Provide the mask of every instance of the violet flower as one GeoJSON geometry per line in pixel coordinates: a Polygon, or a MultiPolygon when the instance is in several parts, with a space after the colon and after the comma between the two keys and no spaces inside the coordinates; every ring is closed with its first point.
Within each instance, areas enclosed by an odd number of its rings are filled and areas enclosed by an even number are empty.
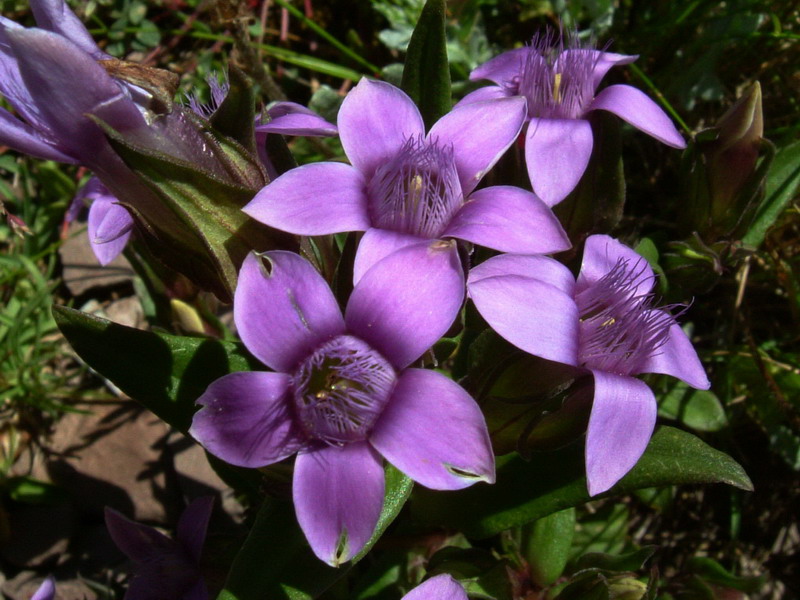
{"type": "Polygon", "coordinates": [[[503,53],[473,70],[470,80],[489,79],[497,85],[481,88],[467,95],[457,106],[467,105],[489,99],[523,95],[527,100],[528,125],[525,142],[525,158],[533,190],[549,207],[559,203],[576,187],[588,164],[593,149],[593,134],[588,118],[592,110],[605,110],[615,114],[635,127],[671,147],[685,148],[685,142],[668,117],[659,106],[638,89],[627,85],[612,85],[597,93],[598,85],[611,67],[631,63],[639,57],[605,52],[581,46],[574,36],[569,36],[565,44],[563,33],[556,42],[552,34],[534,37],[530,45],[503,53]]]}
{"type": "Polygon", "coordinates": [[[113,261],[123,250],[131,234],[134,224],[133,219],[128,211],[97,177],[92,177],[77,193],[67,214],[67,222],[75,219],[80,209],[86,202],[90,202],[88,220],[88,231],[91,247],[100,264],[104,266],[113,261]]]}
{"type": "Polygon", "coordinates": [[[408,367],[446,332],[462,307],[464,282],[454,242],[435,241],[410,245],[377,262],[360,280],[352,292],[343,317],[330,288],[308,261],[293,253],[278,250],[247,257],[240,272],[234,299],[234,319],[240,336],[247,348],[274,372],[236,372],[216,380],[197,401],[203,407],[195,414],[190,433],[211,453],[231,464],[254,468],[271,464],[297,453],[294,470],[293,497],[298,520],[316,556],[334,566],[349,560],[363,548],[375,529],[384,501],[384,472],[381,455],[416,482],[433,489],[461,489],[481,480],[494,482],[494,459],[483,415],[474,400],[454,381],[435,371],[408,367]]]}
{"type": "Polygon", "coordinates": [[[114,542],[135,564],[135,576],[130,583],[124,600],[206,600],[210,598],[199,568],[200,559],[214,500],[210,495],[196,499],[185,509],[178,522],[175,539],[170,539],[155,529],[130,520],[111,508],[105,507],[106,526],[114,542]]]}
{"type": "Polygon", "coordinates": [[[109,57],[99,49],[82,23],[69,9],[63,0],[32,0],[31,7],[40,29],[23,27],[0,15],[0,93],[14,109],[20,118],[0,107],[0,143],[36,157],[91,166],[103,161],[112,161],[112,152],[102,131],[87,115],[93,114],[121,132],[146,125],[144,118],[130,96],[129,89],[111,77],[96,60],[109,57]]]}
{"type": "Polygon", "coordinates": [[[528,191],[509,186],[497,186],[474,191],[478,183],[518,136],[525,117],[525,102],[519,97],[475,103],[452,110],[433,125],[427,134],[418,108],[404,92],[389,84],[364,78],[345,98],[338,114],[338,129],[344,150],[353,166],[334,162],[314,163],[290,170],[262,189],[243,211],[271,227],[299,235],[321,235],[351,231],[366,231],[359,245],[354,268],[356,282],[371,265],[397,249],[420,241],[454,237],[506,252],[543,253],[564,250],[571,246],[558,221],[544,203],[528,191]]]}
{"type": "Polygon", "coordinates": [[[265,146],[268,133],[294,136],[315,137],[337,136],[338,131],[336,127],[314,112],[298,103],[284,101],[272,104],[266,111],[268,118],[267,122],[257,124],[255,128],[256,145],[260,160],[267,170],[270,180],[273,180],[279,176],[267,154],[265,146]]]}
{"type": "Polygon", "coordinates": [[[656,277],[647,262],[632,250],[606,235],[594,235],[587,239],[580,273],[576,281],[565,266],[547,257],[503,255],[492,258],[474,268],[469,275],[468,291],[478,310],[495,331],[514,345],[536,356],[573,366],[593,376],[594,398],[588,428],[585,455],[589,494],[594,495],[606,491],[631,469],[645,450],[655,424],[657,408],[654,394],[645,383],[633,376],[642,373],[659,373],[671,375],[698,389],[708,389],[710,384],[691,342],[670,313],[668,308],[656,308],[653,288],[656,277]]]}
{"type": "Polygon", "coordinates": [[[462,586],[448,574],[441,574],[429,579],[412,590],[404,596],[402,600],[468,600],[467,595],[462,586]]]}
{"type": "Polygon", "coordinates": [[[54,600],[56,588],[55,585],[55,581],[53,577],[49,575],[43,582],[32,596],[30,600],[54,600]]]}

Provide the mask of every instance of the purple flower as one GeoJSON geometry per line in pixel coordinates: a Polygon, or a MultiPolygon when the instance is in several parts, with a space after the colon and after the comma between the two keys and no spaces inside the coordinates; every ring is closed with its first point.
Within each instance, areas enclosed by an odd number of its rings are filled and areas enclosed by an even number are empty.
{"type": "Polygon", "coordinates": [[[91,202],[89,210],[88,223],[89,238],[92,249],[100,264],[105,266],[114,260],[123,250],[131,234],[134,225],[134,221],[129,212],[98,178],[92,177],[76,194],[67,216],[68,221],[75,220],[77,213],[87,200],[91,202]]]}
{"type": "Polygon", "coordinates": [[[612,112],[635,127],[672,147],[683,148],[687,145],[666,114],[640,90],[627,85],[612,85],[596,94],[599,83],[611,67],[631,63],[639,57],[610,53],[580,46],[574,36],[567,39],[566,49],[563,35],[556,41],[552,34],[534,37],[530,45],[501,54],[477,68],[470,75],[471,80],[488,79],[497,84],[479,89],[466,96],[457,106],[467,105],[489,99],[521,95],[527,99],[528,126],[525,143],[525,155],[529,176],[535,193],[550,207],[563,200],[577,185],[588,164],[593,149],[593,134],[588,118],[590,112],[598,109],[612,112]]]}
{"type": "Polygon", "coordinates": [[[110,161],[111,151],[100,128],[88,118],[88,114],[96,116],[120,131],[146,126],[144,118],[133,101],[127,88],[107,74],[96,60],[108,58],[97,46],[84,26],[68,8],[63,0],[32,0],[31,7],[41,29],[26,28],[0,16],[0,93],[19,115],[19,119],[0,107],[0,143],[22,152],[41,158],[92,166],[102,161],[110,161]]]}
{"type": "Polygon", "coordinates": [[[199,565],[208,523],[213,506],[213,497],[207,496],[196,499],[185,509],[178,522],[175,540],[170,539],[155,529],[130,520],[111,508],[105,507],[105,519],[108,530],[116,545],[134,562],[136,573],[127,590],[124,600],[208,600],[208,592],[201,575],[199,565]]]}
{"type": "Polygon", "coordinates": [[[271,133],[294,136],[321,137],[337,135],[338,131],[336,127],[309,109],[299,104],[292,102],[277,102],[268,108],[266,112],[269,119],[266,123],[257,124],[255,128],[256,145],[259,156],[267,171],[271,181],[279,176],[267,155],[265,146],[267,135],[271,133]]]}
{"type": "Polygon", "coordinates": [[[525,117],[525,104],[522,98],[505,98],[458,107],[437,121],[426,135],[420,111],[406,94],[390,84],[364,79],[345,98],[338,116],[339,136],[352,166],[333,162],[310,164],[289,171],[262,189],[244,209],[250,216],[274,228],[301,235],[320,235],[350,231],[367,231],[361,240],[354,269],[356,281],[372,264],[401,247],[424,240],[454,237],[506,252],[543,253],[564,250],[571,246],[559,223],[545,204],[531,193],[515,187],[497,186],[474,191],[480,180],[518,136],[525,117]]]}
{"type": "Polygon", "coordinates": [[[631,469],[644,451],[653,431],[657,409],[654,395],[646,384],[633,376],[642,373],[670,374],[699,389],[708,389],[710,385],[694,348],[667,308],[656,308],[653,288],[656,277],[647,262],[632,250],[606,235],[594,235],[587,239],[580,273],[576,281],[565,266],[547,257],[503,255],[489,259],[471,271],[468,283],[469,293],[479,311],[495,331],[514,345],[536,356],[577,367],[594,377],[594,398],[586,439],[586,465],[589,493],[593,495],[606,491],[631,469]]]}
{"type": "Polygon", "coordinates": [[[429,579],[421,584],[404,596],[402,600],[467,600],[467,595],[462,586],[448,574],[442,574],[429,579]]]}
{"type": "Polygon", "coordinates": [[[31,600],[54,600],[56,591],[54,578],[51,576],[45,579],[44,581],[36,591],[31,598],[31,600]]]}
{"type": "Polygon", "coordinates": [[[211,453],[232,464],[254,468],[277,462],[297,453],[294,472],[293,495],[298,521],[317,557],[334,566],[349,560],[363,548],[375,529],[384,500],[384,474],[381,455],[416,482],[433,489],[461,489],[481,480],[494,482],[494,460],[485,422],[477,404],[460,386],[438,372],[408,367],[448,330],[463,304],[464,280],[454,243],[438,241],[410,245],[381,260],[365,273],[352,292],[343,317],[331,290],[307,260],[284,250],[248,256],[241,270],[234,300],[234,317],[240,336],[247,348],[274,372],[239,372],[213,382],[197,402],[203,407],[195,414],[190,433],[211,453]]]}

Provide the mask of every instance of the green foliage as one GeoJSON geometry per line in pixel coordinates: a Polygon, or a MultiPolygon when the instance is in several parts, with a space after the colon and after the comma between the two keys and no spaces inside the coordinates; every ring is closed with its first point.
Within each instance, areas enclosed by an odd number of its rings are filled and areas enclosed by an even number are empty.
{"type": "MultiPolygon", "coordinates": [[[[473,537],[488,537],[511,527],[533,521],[558,511],[584,504],[590,500],[586,487],[581,447],[572,445],[561,450],[535,455],[529,463],[514,454],[499,458],[497,464],[497,483],[493,486],[476,485],[471,488],[445,495],[419,489],[411,510],[423,522],[456,528],[473,537]]],[[[669,427],[661,427],[654,434],[645,453],[635,467],[608,492],[597,497],[603,497],[628,493],[641,488],[680,484],[720,482],[747,490],[752,489],[752,484],[740,465],[727,455],[712,448],[691,434],[669,427]]]]}
{"type": "Polygon", "coordinates": [[[425,122],[426,128],[430,128],[438,119],[451,109],[451,84],[449,67],[447,58],[445,26],[445,0],[427,0],[409,43],[401,86],[404,90],[418,106],[425,122]]]}

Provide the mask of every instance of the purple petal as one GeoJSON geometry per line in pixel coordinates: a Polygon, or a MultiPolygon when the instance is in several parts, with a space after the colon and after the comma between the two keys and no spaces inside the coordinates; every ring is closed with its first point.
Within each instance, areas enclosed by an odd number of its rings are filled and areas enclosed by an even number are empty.
{"type": "Polygon", "coordinates": [[[645,258],[610,236],[598,234],[590,236],[586,239],[581,267],[576,286],[576,294],[581,292],[601,279],[621,261],[627,263],[627,270],[635,276],[631,282],[633,294],[639,296],[649,293],[655,284],[655,275],[645,258]]]}
{"type": "Polygon", "coordinates": [[[561,201],[576,187],[588,165],[593,146],[593,135],[589,121],[578,119],[542,119],[534,118],[529,122],[525,145],[525,156],[528,172],[534,192],[549,206],[553,206],[561,201]]]}
{"type": "Polygon", "coordinates": [[[602,90],[595,98],[587,110],[595,110],[599,109],[611,112],[629,123],[638,129],[667,145],[675,148],[682,149],[686,147],[686,143],[667,115],[657,104],[641,91],[628,85],[614,85],[602,90]]]}
{"type": "Polygon", "coordinates": [[[358,283],[363,275],[376,263],[399,249],[426,241],[414,235],[376,228],[371,228],[366,231],[359,243],[353,266],[354,276],[354,285],[358,283]]]}
{"type": "Polygon", "coordinates": [[[517,96],[459,106],[449,112],[433,125],[428,135],[428,139],[435,140],[438,145],[444,147],[452,145],[456,167],[464,196],[468,196],[484,176],[517,138],[525,121],[527,113],[526,102],[524,98],[517,96]]]}
{"type": "Polygon", "coordinates": [[[562,61],[569,65],[568,59],[569,55],[575,53],[588,53],[592,56],[595,63],[593,71],[593,88],[595,91],[604,77],[612,67],[631,63],[638,59],[638,55],[625,55],[600,51],[595,49],[580,49],[567,49],[562,52],[556,62],[556,66],[562,61]]]}
{"type": "Polygon", "coordinates": [[[56,588],[54,577],[50,576],[46,578],[33,595],[30,600],[54,600],[56,588]]]}
{"type": "Polygon", "coordinates": [[[574,297],[575,279],[569,269],[559,262],[547,257],[503,254],[488,259],[470,271],[468,285],[470,286],[483,279],[491,277],[510,275],[532,278],[553,286],[568,296],[574,297]]]}
{"type": "Polygon", "coordinates": [[[474,280],[471,276],[468,285],[469,294],[481,315],[498,334],[517,347],[533,355],[574,366],[578,364],[579,314],[573,298],[549,283],[530,277],[515,275],[501,275],[474,280]]]}
{"type": "Polygon", "coordinates": [[[261,189],[242,210],[253,218],[273,228],[299,235],[321,235],[351,231],[362,231],[370,228],[370,220],[367,211],[367,201],[363,176],[357,169],[343,163],[323,162],[306,165],[290,170],[261,189]]]}
{"type": "Polygon", "coordinates": [[[288,399],[290,376],[282,373],[256,372],[238,372],[226,375],[212,383],[196,402],[202,407],[194,416],[189,433],[212,454],[231,464],[245,467],[256,468],[274,463],[294,454],[302,447],[303,442],[294,424],[288,399]]]}
{"type": "Polygon", "coordinates": [[[367,442],[356,442],[340,446],[323,446],[316,450],[298,455],[295,465],[293,485],[293,495],[298,521],[315,555],[330,565],[337,566],[349,560],[362,549],[373,533],[382,509],[384,496],[384,472],[380,457],[367,442]]]}
{"type": "Polygon", "coordinates": [[[416,587],[403,597],[402,600],[468,600],[467,594],[462,586],[448,574],[442,574],[429,579],[416,587]]]}
{"type": "Polygon", "coordinates": [[[199,564],[206,535],[208,524],[214,504],[214,496],[205,496],[196,499],[189,504],[182,514],[177,524],[176,537],[177,541],[183,546],[187,553],[195,562],[199,564]]]}
{"type": "Polygon", "coordinates": [[[95,199],[89,209],[88,222],[88,231],[90,243],[93,251],[99,262],[105,266],[114,260],[124,249],[130,236],[134,222],[128,210],[118,203],[117,199],[109,194],[101,196],[95,199]]]}
{"type": "Polygon", "coordinates": [[[571,244],[561,225],[549,207],[533,194],[520,188],[509,186],[495,186],[475,191],[456,214],[443,235],[466,240],[495,250],[525,254],[540,254],[562,251],[570,248],[571,244]]]}
{"type": "Polygon", "coordinates": [[[513,79],[520,76],[527,54],[532,51],[529,46],[525,46],[502,53],[473,70],[470,74],[469,79],[471,80],[488,79],[499,85],[507,84],[513,79]]]}
{"type": "Polygon", "coordinates": [[[461,307],[464,296],[464,277],[454,242],[433,241],[406,247],[381,260],[365,273],[354,289],[348,302],[345,318],[348,330],[370,344],[399,370],[418,358],[450,328],[461,307]]]}
{"type": "Polygon", "coordinates": [[[710,383],[701,362],[690,340],[676,321],[670,328],[667,340],[658,350],[656,354],[648,359],[642,366],[639,372],[646,373],[657,373],[670,375],[679,379],[697,389],[710,389],[710,383]]]}
{"type": "Polygon", "coordinates": [[[468,104],[472,104],[478,102],[492,100],[506,97],[509,95],[501,86],[486,86],[471,92],[462,98],[453,108],[457,108],[468,104]]]}
{"type": "Polygon", "coordinates": [[[338,114],[338,126],[340,137],[345,153],[352,164],[369,179],[377,167],[396,154],[406,140],[411,137],[423,136],[425,131],[423,120],[416,106],[404,92],[388,83],[362,78],[358,85],[346,95],[338,114]]]}
{"type": "Polygon", "coordinates": [[[0,145],[5,145],[19,152],[31,155],[37,158],[67,163],[75,163],[76,159],[65,154],[53,146],[51,142],[42,137],[36,129],[16,118],[0,106],[0,145]]]}
{"type": "Polygon", "coordinates": [[[90,165],[107,142],[100,128],[87,118],[87,114],[97,115],[116,130],[126,130],[146,126],[144,119],[132,101],[125,96],[120,87],[91,56],[58,34],[36,29],[13,29],[5,32],[19,64],[20,73],[28,89],[35,92],[36,107],[41,121],[54,133],[64,151],[90,165]]]}
{"type": "Polygon", "coordinates": [[[239,335],[249,350],[261,361],[275,371],[287,372],[323,342],[344,332],[344,324],[336,299],[325,281],[307,260],[292,252],[272,251],[259,256],[251,253],[243,263],[234,297],[234,317],[239,335]],[[264,259],[270,263],[269,272],[263,263],[264,259]]]}
{"type": "Polygon", "coordinates": [[[657,407],[653,393],[645,383],[635,378],[593,370],[595,392],[586,438],[586,469],[589,494],[593,496],[608,490],[634,466],[644,452],[654,429],[657,407]]]}
{"type": "Polygon", "coordinates": [[[174,554],[178,549],[177,543],[155,529],[151,527],[132,521],[110,507],[105,507],[105,522],[110,536],[119,549],[133,561],[137,563],[144,563],[153,562],[167,555],[174,554]]]}
{"type": "Polygon", "coordinates": [[[433,489],[448,490],[462,489],[480,481],[491,483],[495,481],[494,457],[484,417],[478,405],[465,390],[442,374],[425,369],[406,369],[400,376],[390,399],[370,436],[370,442],[386,459],[416,482],[433,489]]]}
{"type": "Polygon", "coordinates": [[[31,0],[30,7],[33,13],[38,27],[62,35],[95,59],[111,58],[99,48],[83,23],[78,18],[67,5],[64,0],[31,0]]]}
{"type": "Polygon", "coordinates": [[[638,59],[638,55],[627,55],[598,51],[599,56],[594,68],[593,81],[595,91],[606,74],[612,67],[630,64],[638,59]]]}
{"type": "Polygon", "coordinates": [[[336,127],[317,114],[302,105],[292,102],[278,102],[267,110],[270,119],[268,123],[257,125],[255,129],[257,136],[260,132],[269,133],[278,133],[286,135],[303,136],[332,136],[337,135],[338,131],[336,127]]]}

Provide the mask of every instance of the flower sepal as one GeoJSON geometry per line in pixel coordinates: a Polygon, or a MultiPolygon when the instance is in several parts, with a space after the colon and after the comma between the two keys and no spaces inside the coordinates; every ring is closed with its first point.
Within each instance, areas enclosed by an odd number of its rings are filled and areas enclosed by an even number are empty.
{"type": "Polygon", "coordinates": [[[295,248],[293,237],[264,226],[248,217],[241,209],[266,182],[266,176],[255,154],[249,152],[235,140],[214,130],[207,121],[177,106],[165,119],[164,131],[173,133],[178,125],[185,135],[179,138],[161,136],[158,126],[130,135],[117,131],[101,121],[95,120],[105,131],[108,141],[127,166],[153,192],[149,202],[144,202],[141,197],[132,198],[123,186],[112,190],[120,201],[132,214],[140,237],[151,253],[168,266],[185,275],[201,288],[211,291],[223,301],[230,301],[236,284],[239,267],[250,250],[264,251],[276,248],[295,248]],[[192,152],[199,154],[196,161],[192,160],[192,152]]]}

